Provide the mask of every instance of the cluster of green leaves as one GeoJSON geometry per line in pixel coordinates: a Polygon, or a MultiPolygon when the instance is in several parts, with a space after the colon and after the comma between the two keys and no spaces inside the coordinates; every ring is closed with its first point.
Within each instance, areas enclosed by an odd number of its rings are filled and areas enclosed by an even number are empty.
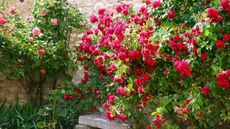
{"type": "Polygon", "coordinates": [[[18,100],[15,105],[10,105],[6,104],[6,100],[2,100],[1,102],[0,100],[0,118],[1,116],[0,123],[0,128],[5,129],[45,129],[49,128],[54,129],[64,129],[62,128],[68,129],[72,129],[77,124],[79,115],[79,112],[76,112],[77,106],[71,105],[71,106],[65,102],[59,102],[59,104],[52,103],[55,101],[53,101],[43,106],[38,107],[38,106],[34,107],[31,103],[27,103],[23,105],[19,105],[18,100]]]}

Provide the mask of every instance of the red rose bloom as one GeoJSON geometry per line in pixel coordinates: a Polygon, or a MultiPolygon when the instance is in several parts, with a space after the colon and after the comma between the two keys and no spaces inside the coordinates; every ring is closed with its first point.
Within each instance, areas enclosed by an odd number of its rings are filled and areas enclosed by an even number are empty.
{"type": "Polygon", "coordinates": [[[104,103],[103,106],[104,109],[109,110],[110,110],[109,104],[108,103],[104,103]]]}
{"type": "Polygon", "coordinates": [[[124,96],[126,96],[126,91],[124,87],[120,86],[119,86],[116,91],[116,93],[123,97],[124,96]]]}
{"type": "Polygon", "coordinates": [[[88,71],[88,66],[84,66],[84,70],[87,71],[88,71]]]}
{"type": "Polygon", "coordinates": [[[222,18],[219,14],[217,9],[213,8],[208,8],[207,11],[207,17],[208,17],[213,20],[210,22],[216,22],[216,23],[220,22],[222,18]]]}
{"type": "Polygon", "coordinates": [[[98,18],[94,15],[93,14],[90,18],[91,23],[95,23],[98,22],[98,18]]]}
{"type": "Polygon", "coordinates": [[[121,121],[126,122],[124,121],[128,120],[128,117],[123,114],[118,113],[117,116],[121,121]]]}
{"type": "Polygon", "coordinates": [[[143,72],[141,75],[145,81],[146,81],[150,80],[150,76],[147,74],[143,72]]]}
{"type": "Polygon", "coordinates": [[[3,25],[7,23],[7,20],[4,18],[0,18],[0,25],[3,25]]]}
{"type": "Polygon", "coordinates": [[[103,76],[101,74],[99,77],[99,80],[103,81],[101,80],[103,80],[103,76]]]}
{"type": "MultiPolygon", "coordinates": [[[[79,88],[75,88],[74,90],[76,93],[77,94],[82,94],[82,90],[79,88]]],[[[90,88],[89,87],[89,89],[90,89],[90,88]]],[[[88,91],[89,91],[89,90],[88,89],[88,91]]]]}
{"type": "Polygon", "coordinates": [[[46,70],[44,69],[42,69],[39,71],[41,75],[45,75],[46,74],[46,70]]]}
{"type": "Polygon", "coordinates": [[[98,10],[98,14],[101,15],[103,15],[105,12],[105,8],[102,8],[98,10]]]}
{"type": "Polygon", "coordinates": [[[96,106],[92,106],[92,110],[93,112],[97,110],[96,106]]]}
{"type": "Polygon", "coordinates": [[[175,14],[173,10],[170,10],[167,15],[169,19],[173,19],[175,16],[175,14]]]}
{"type": "Polygon", "coordinates": [[[230,86],[230,78],[229,80],[230,74],[230,70],[225,70],[227,71],[224,71],[220,73],[219,72],[216,76],[216,82],[220,88],[229,88],[230,86]]]}
{"type": "Polygon", "coordinates": [[[147,124],[146,127],[146,129],[152,129],[150,124],[147,124]]]}
{"type": "Polygon", "coordinates": [[[174,67],[176,71],[180,74],[180,77],[187,77],[191,74],[191,70],[190,66],[189,66],[187,61],[175,61],[174,63],[174,67]]]}
{"type": "Polygon", "coordinates": [[[152,121],[157,128],[158,129],[162,128],[161,127],[160,123],[164,122],[164,119],[159,115],[158,115],[152,119],[152,121]]]}
{"type": "Polygon", "coordinates": [[[126,53],[122,52],[119,52],[118,54],[118,58],[123,61],[125,61],[127,56],[126,57],[126,53]]]}
{"type": "Polygon", "coordinates": [[[202,4],[202,6],[207,6],[209,3],[207,1],[203,1],[202,4]]]}
{"type": "Polygon", "coordinates": [[[115,96],[110,93],[109,94],[107,97],[107,99],[110,105],[113,105],[114,103],[115,96]]]}
{"type": "Polygon", "coordinates": [[[111,112],[107,111],[105,112],[107,113],[105,113],[108,120],[111,121],[115,120],[115,116],[113,116],[111,112]]]}
{"type": "Polygon", "coordinates": [[[208,86],[205,86],[200,89],[200,93],[203,95],[205,95],[209,93],[210,93],[210,88],[209,90],[208,86]]]}
{"type": "Polygon", "coordinates": [[[64,95],[64,99],[67,101],[72,99],[72,96],[70,94],[66,93],[64,95]]]}
{"type": "Polygon", "coordinates": [[[154,2],[153,0],[152,7],[155,8],[159,7],[161,3],[160,0],[155,0],[154,2]]]}
{"type": "Polygon", "coordinates": [[[88,77],[88,73],[84,73],[84,81],[88,81],[89,75],[88,77]]]}
{"type": "Polygon", "coordinates": [[[183,113],[186,114],[189,112],[188,108],[186,106],[182,106],[182,108],[181,108],[183,113]]]}
{"type": "Polygon", "coordinates": [[[222,10],[227,10],[228,9],[230,5],[229,4],[229,0],[220,0],[220,5],[222,10]]]}
{"type": "Polygon", "coordinates": [[[217,40],[216,43],[216,48],[219,49],[223,49],[224,47],[224,42],[221,40],[217,40]]]}
{"type": "Polygon", "coordinates": [[[131,50],[133,51],[130,51],[128,56],[130,60],[137,60],[141,58],[141,56],[140,52],[136,50],[131,50]]]}
{"type": "Polygon", "coordinates": [[[167,71],[165,71],[167,70],[163,71],[163,75],[166,76],[167,75],[167,71]]]}
{"type": "Polygon", "coordinates": [[[202,53],[200,56],[200,60],[202,61],[206,60],[207,57],[206,54],[202,53]]]}
{"type": "Polygon", "coordinates": [[[230,39],[230,34],[226,33],[223,35],[223,40],[225,41],[229,41],[230,39]]]}
{"type": "Polygon", "coordinates": [[[120,5],[116,7],[116,11],[119,13],[122,12],[122,6],[120,5]]]}
{"type": "Polygon", "coordinates": [[[175,36],[171,39],[175,42],[179,42],[181,39],[180,35],[177,35],[175,36]]]}
{"type": "Polygon", "coordinates": [[[218,15],[218,10],[214,8],[208,8],[207,11],[207,17],[212,18],[216,18],[219,14],[218,15]]]}
{"type": "Polygon", "coordinates": [[[45,50],[43,49],[39,49],[38,52],[39,55],[44,55],[45,54],[45,50]]]}

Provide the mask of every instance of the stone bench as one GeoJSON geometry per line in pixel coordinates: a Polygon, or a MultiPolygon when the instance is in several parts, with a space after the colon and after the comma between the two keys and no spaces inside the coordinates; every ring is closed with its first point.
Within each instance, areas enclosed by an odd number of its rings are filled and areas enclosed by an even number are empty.
{"type": "Polygon", "coordinates": [[[118,121],[108,121],[105,116],[101,115],[83,115],[85,116],[80,116],[79,119],[79,125],[76,125],[74,129],[128,129],[128,125],[120,122],[118,121]]]}

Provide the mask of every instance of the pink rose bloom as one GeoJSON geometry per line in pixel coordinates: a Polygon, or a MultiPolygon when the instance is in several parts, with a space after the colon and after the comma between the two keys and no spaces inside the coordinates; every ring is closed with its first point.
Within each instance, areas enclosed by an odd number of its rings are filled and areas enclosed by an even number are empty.
{"type": "Polygon", "coordinates": [[[28,40],[30,43],[33,43],[34,41],[33,37],[29,37],[28,40]]]}
{"type": "Polygon", "coordinates": [[[43,18],[44,17],[46,16],[46,12],[45,11],[41,11],[40,14],[43,18]]]}
{"type": "Polygon", "coordinates": [[[37,27],[36,27],[32,30],[32,34],[35,36],[39,36],[41,32],[41,30],[37,27]]]}
{"type": "Polygon", "coordinates": [[[185,24],[183,22],[181,25],[182,30],[183,29],[185,28],[185,24]]]}
{"type": "Polygon", "coordinates": [[[1,18],[0,19],[0,25],[3,25],[7,23],[7,20],[3,17],[1,18]]]}
{"type": "Polygon", "coordinates": [[[58,24],[58,19],[56,18],[52,19],[51,18],[51,23],[55,26],[59,25],[58,24]]]}
{"type": "Polygon", "coordinates": [[[16,12],[16,8],[17,7],[14,6],[10,7],[9,11],[12,15],[13,14],[16,12]]]}
{"type": "Polygon", "coordinates": [[[26,22],[29,22],[32,18],[32,16],[26,16],[25,18],[26,22]]]}

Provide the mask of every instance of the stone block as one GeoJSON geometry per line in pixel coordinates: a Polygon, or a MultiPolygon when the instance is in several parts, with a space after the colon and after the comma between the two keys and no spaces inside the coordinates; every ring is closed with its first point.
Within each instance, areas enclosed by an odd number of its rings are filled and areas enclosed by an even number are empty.
{"type": "Polygon", "coordinates": [[[96,129],[88,126],[82,125],[77,125],[73,128],[76,129],[96,129]]]}
{"type": "Polygon", "coordinates": [[[79,119],[79,124],[84,125],[86,125],[92,127],[103,129],[128,129],[128,124],[122,123],[118,121],[112,121],[112,122],[107,120],[105,117],[106,116],[100,115],[83,115],[85,116],[80,116],[79,119]]]}

